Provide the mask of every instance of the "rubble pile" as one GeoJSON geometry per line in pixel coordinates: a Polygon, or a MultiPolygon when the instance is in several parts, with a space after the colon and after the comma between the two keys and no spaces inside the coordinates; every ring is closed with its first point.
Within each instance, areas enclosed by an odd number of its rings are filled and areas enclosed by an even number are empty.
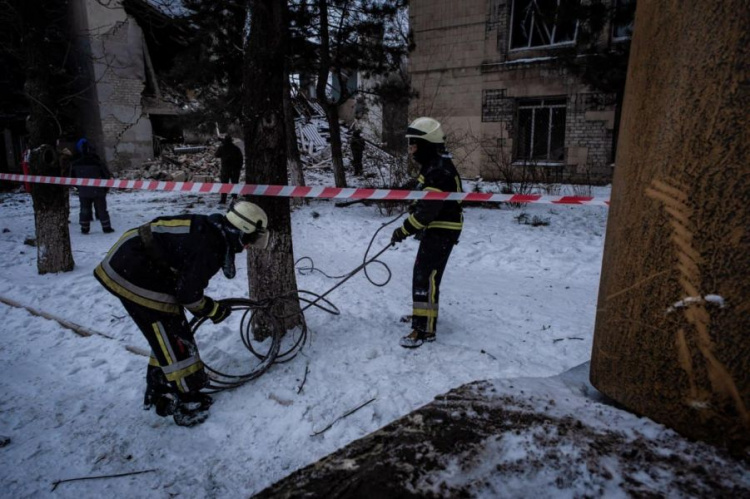
{"type": "Polygon", "coordinates": [[[220,160],[215,156],[219,141],[202,146],[179,146],[163,149],[159,157],[144,162],[140,167],[119,172],[119,178],[130,180],[150,180],[188,182],[219,182],[220,160]]]}

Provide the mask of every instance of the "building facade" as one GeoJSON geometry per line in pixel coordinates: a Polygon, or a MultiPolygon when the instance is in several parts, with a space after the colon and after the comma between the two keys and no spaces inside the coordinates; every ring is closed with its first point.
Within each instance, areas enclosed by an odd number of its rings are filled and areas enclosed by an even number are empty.
{"type": "MultiPolygon", "coordinates": [[[[531,166],[558,180],[608,182],[612,175],[617,95],[591,90],[558,61],[560,51],[574,46],[578,30],[578,20],[560,14],[573,0],[411,0],[410,5],[410,21],[416,49],[410,55],[409,68],[412,86],[418,95],[410,104],[410,117],[431,116],[443,122],[460,172],[467,177],[480,177],[490,180],[506,180],[519,171],[531,166]]],[[[629,40],[629,26],[617,27],[613,24],[604,30],[608,37],[600,43],[610,44],[629,40]]],[[[611,8],[617,8],[616,0],[611,0],[611,8]]]]}

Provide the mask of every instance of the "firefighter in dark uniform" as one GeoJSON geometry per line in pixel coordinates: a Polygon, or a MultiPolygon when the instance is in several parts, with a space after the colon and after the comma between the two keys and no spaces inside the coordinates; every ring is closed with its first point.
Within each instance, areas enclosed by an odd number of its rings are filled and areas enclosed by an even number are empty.
{"type": "Polygon", "coordinates": [[[160,416],[172,415],[177,425],[190,426],[205,421],[212,401],[210,396],[199,391],[209,382],[186,316],[185,309],[198,317],[207,317],[217,324],[229,316],[232,308],[203,294],[213,276],[221,269],[228,279],[235,276],[234,256],[248,247],[265,248],[268,242],[267,217],[261,208],[247,200],[232,204],[226,214],[202,215],[184,215],[159,217],[124,234],[94,271],[94,275],[105,288],[121,300],[126,310],[148,341],[152,351],[147,371],[147,385],[144,403],[145,410],[154,407],[160,416]]]}
{"type": "MultiPolygon", "coordinates": [[[[397,243],[412,235],[421,234],[420,243],[414,266],[412,289],[413,304],[412,317],[412,332],[401,339],[400,346],[407,348],[415,348],[435,340],[439,306],[440,283],[453,247],[458,241],[463,225],[462,207],[459,201],[433,201],[419,200],[410,207],[410,214],[404,224],[393,232],[391,243],[397,243]]],[[[415,120],[408,127],[406,136],[409,141],[409,151],[413,158],[420,166],[418,189],[436,192],[462,192],[462,181],[444,146],[445,137],[439,122],[431,118],[423,117],[415,120]]]]}

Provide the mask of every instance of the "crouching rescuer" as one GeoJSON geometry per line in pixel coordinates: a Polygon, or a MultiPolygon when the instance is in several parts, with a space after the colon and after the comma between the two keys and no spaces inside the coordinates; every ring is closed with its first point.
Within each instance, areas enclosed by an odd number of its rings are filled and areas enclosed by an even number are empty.
{"type": "MultiPolygon", "coordinates": [[[[463,215],[460,201],[433,201],[419,200],[410,207],[410,214],[404,224],[393,232],[391,243],[397,243],[414,234],[420,241],[413,271],[412,294],[413,301],[412,320],[412,332],[401,339],[400,346],[407,348],[417,348],[425,342],[435,341],[439,306],[440,283],[453,247],[458,241],[463,225],[463,215]]],[[[449,154],[445,150],[445,137],[440,123],[432,118],[424,117],[415,120],[409,125],[406,135],[409,142],[409,152],[420,167],[418,178],[418,189],[436,192],[462,192],[462,182],[449,154]]]]}
{"type": "Polygon", "coordinates": [[[161,417],[173,416],[175,423],[182,426],[191,426],[204,422],[213,398],[199,391],[207,385],[208,378],[184,310],[198,317],[208,317],[217,325],[231,314],[231,308],[205,295],[204,291],[212,277],[221,269],[227,278],[235,277],[235,255],[250,246],[263,249],[268,245],[268,219],[261,207],[246,201],[233,203],[226,214],[164,216],[126,232],[111,249],[104,260],[95,268],[94,275],[105,288],[120,299],[125,309],[146,338],[152,350],[146,375],[145,409],[154,408],[161,417]]]}

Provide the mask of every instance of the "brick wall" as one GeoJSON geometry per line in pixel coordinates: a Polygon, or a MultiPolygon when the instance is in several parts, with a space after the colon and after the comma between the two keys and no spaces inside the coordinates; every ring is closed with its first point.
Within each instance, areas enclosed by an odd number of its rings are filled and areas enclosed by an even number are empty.
{"type": "Polygon", "coordinates": [[[565,70],[555,65],[549,50],[508,51],[508,35],[512,0],[470,0],[459,2],[440,0],[411,0],[410,14],[416,47],[410,56],[409,67],[413,87],[419,95],[410,105],[410,118],[428,114],[443,123],[448,137],[448,145],[460,159],[459,170],[466,177],[480,175],[488,179],[496,179],[499,157],[505,162],[511,162],[514,144],[517,99],[525,98],[566,97],[565,161],[560,165],[573,180],[607,182],[611,177],[611,153],[613,137],[614,103],[610,96],[591,93],[565,70]]]}
{"type": "Polygon", "coordinates": [[[92,34],[91,41],[93,73],[96,79],[96,94],[104,153],[109,167],[113,172],[138,166],[145,160],[153,157],[152,132],[150,121],[143,110],[141,100],[146,81],[143,48],[143,34],[136,22],[121,10],[115,11],[102,10],[95,6],[87,13],[92,34]]]}

